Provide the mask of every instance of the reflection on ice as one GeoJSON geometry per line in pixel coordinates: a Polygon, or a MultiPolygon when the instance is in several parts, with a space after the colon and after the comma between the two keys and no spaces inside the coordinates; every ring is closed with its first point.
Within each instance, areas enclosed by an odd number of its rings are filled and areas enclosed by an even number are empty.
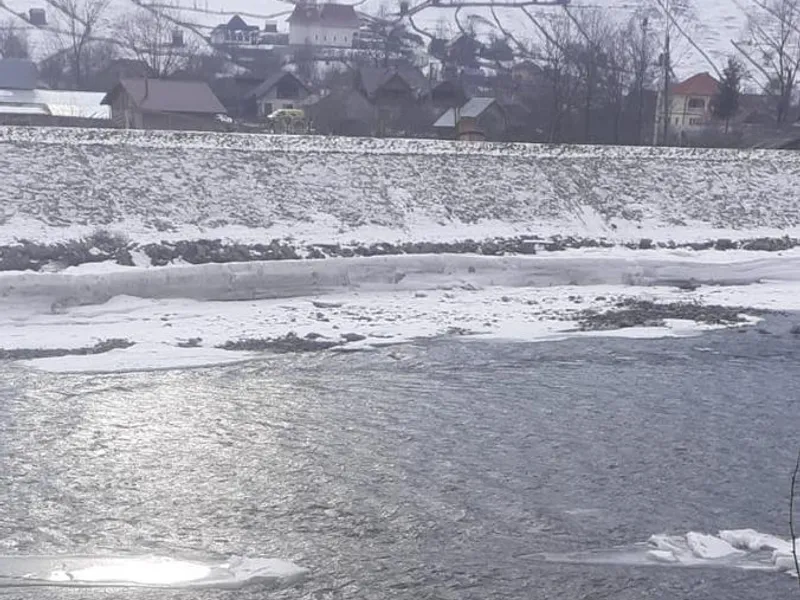
{"type": "Polygon", "coordinates": [[[544,554],[539,557],[547,562],[641,566],[712,567],[730,568],[795,573],[791,542],[768,534],[763,534],[751,529],[721,530],[717,536],[692,531],[684,535],[654,535],[645,543],[637,543],[627,547],[562,554],[544,554]]]}
{"type": "Polygon", "coordinates": [[[146,560],[133,560],[120,564],[101,564],[70,572],[66,572],[62,570],[53,572],[53,581],[64,581],[65,576],[68,580],[76,581],[97,582],[125,582],[144,585],[175,585],[205,579],[211,574],[211,568],[205,565],[167,559],[146,560]]]}
{"type": "Polygon", "coordinates": [[[200,587],[239,587],[256,582],[269,587],[280,587],[294,584],[306,577],[307,571],[290,562],[276,559],[244,558],[233,558],[225,562],[207,562],[183,560],[156,556],[118,557],[62,556],[39,557],[27,556],[0,556],[0,586],[48,585],[55,586],[81,586],[200,587]]]}

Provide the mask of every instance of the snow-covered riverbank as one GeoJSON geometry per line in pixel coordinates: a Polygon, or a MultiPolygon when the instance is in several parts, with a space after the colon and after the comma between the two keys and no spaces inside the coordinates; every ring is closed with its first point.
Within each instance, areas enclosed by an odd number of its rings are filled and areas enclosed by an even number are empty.
{"type": "Polygon", "coordinates": [[[719,253],[699,257],[691,253],[668,254],[644,259],[637,252],[600,251],[538,257],[423,256],[250,263],[153,268],[109,268],[107,272],[13,273],[0,274],[0,338],[9,357],[30,358],[27,365],[50,370],[117,370],[183,367],[241,361],[260,356],[259,351],[297,351],[320,349],[355,350],[444,335],[529,341],[561,339],[571,336],[620,335],[642,337],[689,335],[720,327],[736,327],[756,322],[761,310],[800,310],[800,258],[794,251],[747,260],[751,253],[730,253],[731,261],[723,262],[719,253]],[[7,352],[16,349],[57,349],[78,355],[36,358],[36,352],[7,352]],[[126,340],[129,345],[98,354],[87,350],[106,340],[126,340]]]}
{"type": "Polygon", "coordinates": [[[800,310],[800,196],[800,159],[793,153],[686,149],[465,144],[436,141],[254,136],[190,133],[0,128],[0,357],[31,360],[33,366],[58,370],[117,370],[213,364],[257,357],[261,350],[355,349],[442,335],[540,340],[575,335],[680,335],[753,322],[761,309],[800,310]]]}

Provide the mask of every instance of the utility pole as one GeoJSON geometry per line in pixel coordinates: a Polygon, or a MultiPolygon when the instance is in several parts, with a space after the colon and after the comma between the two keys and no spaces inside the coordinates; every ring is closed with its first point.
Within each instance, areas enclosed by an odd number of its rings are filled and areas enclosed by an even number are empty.
{"type": "Polygon", "coordinates": [[[668,145],[668,138],[670,122],[670,99],[669,94],[671,65],[670,46],[670,35],[671,21],[669,13],[670,9],[670,0],[664,0],[665,18],[665,31],[664,50],[662,58],[664,72],[663,73],[663,120],[662,145],[668,145]]]}

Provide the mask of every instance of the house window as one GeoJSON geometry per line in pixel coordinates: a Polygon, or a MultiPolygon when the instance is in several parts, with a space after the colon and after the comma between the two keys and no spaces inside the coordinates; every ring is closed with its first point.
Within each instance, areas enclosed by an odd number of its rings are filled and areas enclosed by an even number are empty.
{"type": "Polygon", "coordinates": [[[705,109],[705,100],[700,98],[690,98],[688,101],[688,109],[705,109]]]}
{"type": "Polygon", "coordinates": [[[703,119],[697,118],[690,118],[689,120],[689,124],[692,125],[701,125],[704,123],[703,119]]]}

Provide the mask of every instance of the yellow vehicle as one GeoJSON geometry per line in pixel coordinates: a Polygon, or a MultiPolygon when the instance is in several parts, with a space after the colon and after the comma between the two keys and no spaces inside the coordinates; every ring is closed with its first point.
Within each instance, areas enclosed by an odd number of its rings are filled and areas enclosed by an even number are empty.
{"type": "Polygon", "coordinates": [[[304,111],[300,109],[279,109],[269,114],[267,118],[273,133],[286,134],[300,134],[307,133],[308,125],[304,111]]]}

